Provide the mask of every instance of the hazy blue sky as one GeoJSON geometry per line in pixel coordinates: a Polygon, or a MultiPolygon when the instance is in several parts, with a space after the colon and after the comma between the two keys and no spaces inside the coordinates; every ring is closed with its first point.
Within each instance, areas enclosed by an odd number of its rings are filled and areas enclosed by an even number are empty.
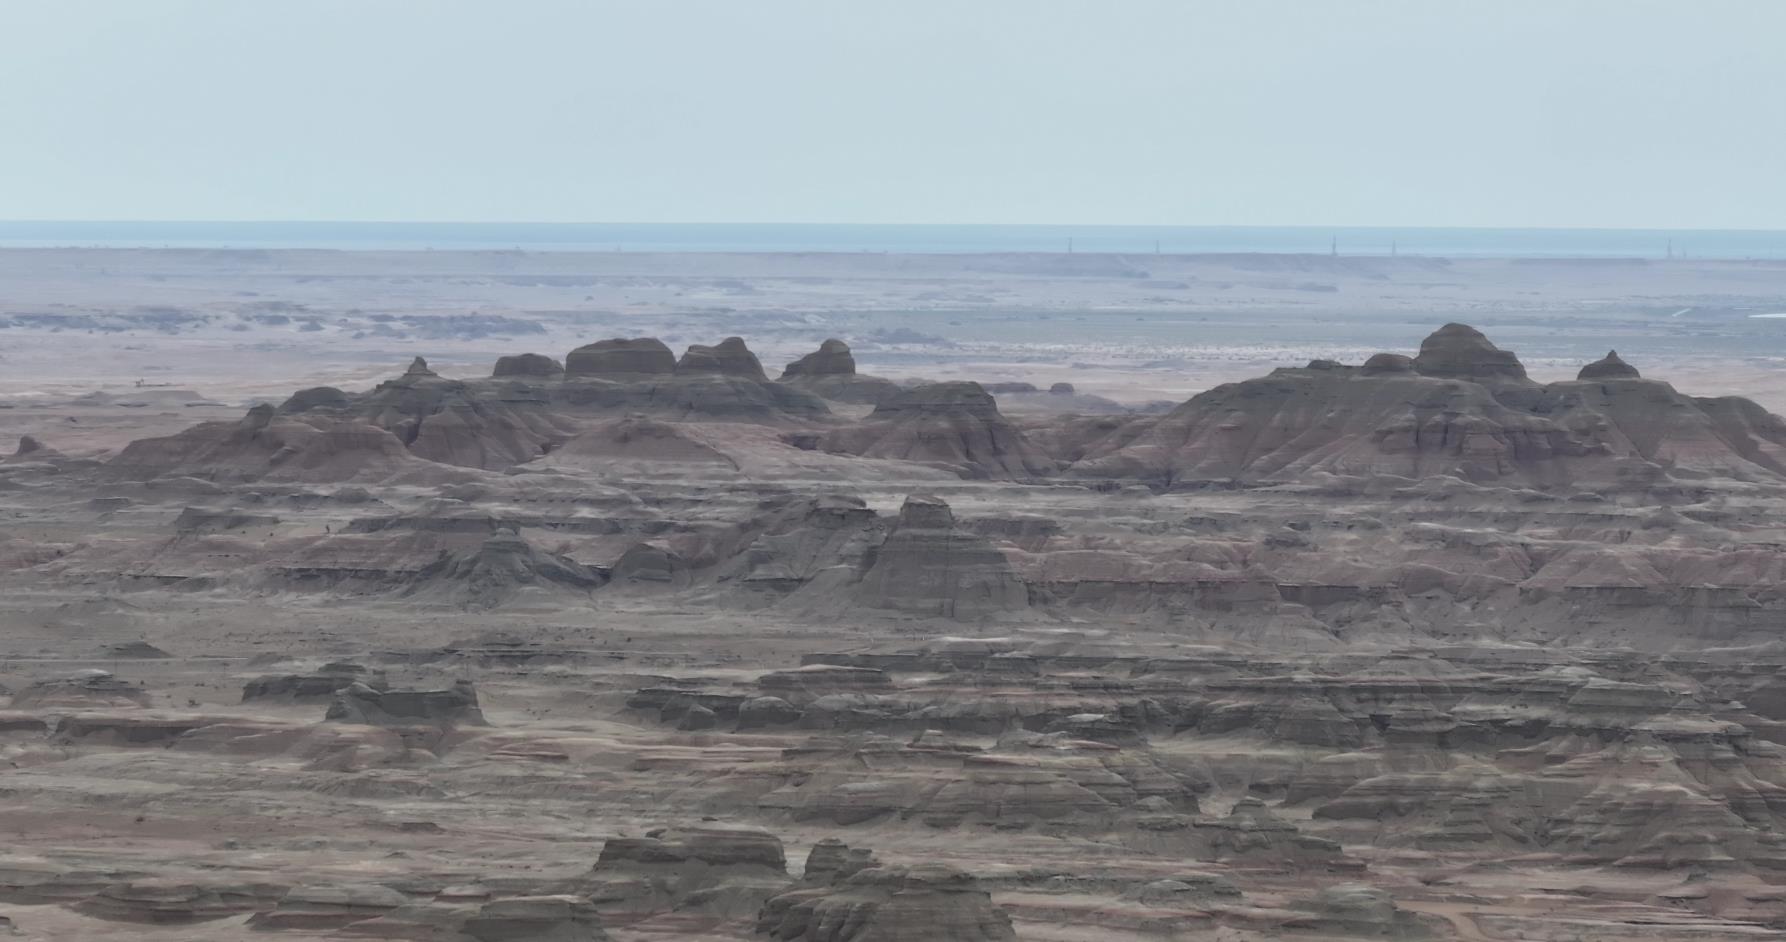
{"type": "Polygon", "coordinates": [[[1786,1],[1730,0],[734,0],[0,0],[0,218],[927,222],[1708,227],[1786,228],[1786,1]]]}

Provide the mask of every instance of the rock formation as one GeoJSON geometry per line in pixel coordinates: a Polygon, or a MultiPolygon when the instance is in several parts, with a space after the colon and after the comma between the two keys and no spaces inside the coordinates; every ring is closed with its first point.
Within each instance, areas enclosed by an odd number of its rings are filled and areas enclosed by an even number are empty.
{"type": "Polygon", "coordinates": [[[970,875],[944,864],[885,866],[861,870],[831,886],[795,890],[768,900],[757,920],[757,933],[782,942],[1006,942],[1017,939],[1009,914],[992,904],[990,897],[970,875]]]}
{"type": "Polygon", "coordinates": [[[826,339],[816,351],[786,365],[779,382],[797,387],[830,400],[849,403],[878,404],[898,394],[901,388],[890,380],[858,373],[856,363],[848,345],[843,340],[826,339]]]}
{"type": "Polygon", "coordinates": [[[402,593],[408,597],[435,600],[465,608],[487,609],[502,605],[527,592],[560,592],[582,595],[601,586],[606,581],[600,573],[565,557],[547,553],[533,546],[512,529],[502,528],[495,531],[474,550],[466,553],[443,553],[439,559],[421,571],[402,593]]]}
{"type": "Polygon", "coordinates": [[[626,378],[673,374],[676,369],[676,359],[668,347],[655,338],[642,338],[601,340],[572,350],[565,358],[564,371],[566,379],[577,379],[589,377],[606,378],[626,378]]]}
{"type": "Polygon", "coordinates": [[[1459,323],[1448,323],[1423,340],[1419,353],[1413,360],[1414,370],[1423,375],[1440,378],[1463,379],[1478,382],[1527,381],[1525,369],[1513,352],[1499,349],[1475,328],[1459,323]]]}
{"type": "Polygon", "coordinates": [[[565,371],[565,366],[555,358],[543,354],[531,353],[500,356],[495,364],[492,375],[496,378],[504,378],[513,377],[535,379],[552,379],[561,377],[565,371]]]}
{"type": "Polygon", "coordinates": [[[881,402],[863,423],[825,434],[817,446],[831,452],[917,462],[947,468],[965,477],[1029,479],[1053,472],[1055,464],[1000,413],[995,399],[976,383],[951,382],[915,387],[881,402]]]}
{"type": "Polygon", "coordinates": [[[1091,430],[1091,440],[1071,449],[1071,474],[1084,477],[1138,478],[1163,487],[1206,481],[1307,481],[1324,474],[1361,482],[1386,477],[1416,479],[1446,476],[1473,482],[1504,481],[1555,488],[1590,482],[1637,487],[1664,480],[1671,469],[1760,481],[1786,478],[1786,422],[1745,400],[1687,398],[1663,383],[1630,379],[1615,384],[1572,382],[1540,386],[1527,380],[1517,360],[1472,329],[1453,323],[1428,337],[1409,371],[1392,355],[1376,355],[1362,369],[1340,366],[1281,369],[1266,377],[1220,386],[1193,398],[1168,414],[1091,430]]]}
{"type": "Polygon", "coordinates": [[[0,457],[1,462],[24,462],[49,461],[63,457],[60,452],[44,444],[38,439],[30,435],[24,435],[19,438],[15,452],[9,456],[0,457]]]}
{"type": "Polygon", "coordinates": [[[1027,588],[1017,579],[1007,559],[989,541],[957,528],[949,504],[933,496],[908,496],[887,539],[873,550],[854,597],[860,604],[917,614],[963,619],[1024,610],[1028,605],[1027,588]]]}
{"type": "Polygon", "coordinates": [[[691,345],[675,365],[677,374],[699,374],[708,373],[735,376],[766,382],[767,378],[759,359],[749,349],[742,338],[733,336],[714,346],[691,345]]]}
{"type": "Polygon", "coordinates": [[[479,706],[475,685],[463,679],[450,688],[438,690],[404,690],[378,689],[360,681],[337,691],[325,715],[326,721],[379,726],[424,726],[445,727],[486,725],[479,706]]]}
{"type": "Polygon", "coordinates": [[[1583,381],[1592,381],[1612,379],[1641,379],[1639,371],[1620,358],[1616,351],[1609,351],[1603,359],[1584,365],[1579,372],[1577,379],[1583,381]]]}
{"type": "Polygon", "coordinates": [[[781,841],[771,833],[755,828],[698,827],[652,830],[643,838],[609,838],[588,878],[594,883],[593,899],[602,912],[631,913],[672,910],[698,912],[735,918],[751,916],[770,898],[791,885],[781,841]]]}

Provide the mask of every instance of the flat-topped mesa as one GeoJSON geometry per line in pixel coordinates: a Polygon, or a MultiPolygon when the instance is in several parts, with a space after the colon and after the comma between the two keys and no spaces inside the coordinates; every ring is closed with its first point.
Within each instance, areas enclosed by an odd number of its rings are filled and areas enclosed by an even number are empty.
{"type": "Polygon", "coordinates": [[[1498,381],[1529,382],[1524,368],[1512,351],[1501,350],[1475,328],[1459,323],[1448,323],[1422,341],[1419,355],[1413,361],[1414,370],[1425,376],[1487,382],[1498,381]]]}
{"type": "Polygon", "coordinates": [[[1619,356],[1616,351],[1609,351],[1604,358],[1584,365],[1578,373],[1577,381],[1593,381],[1613,379],[1640,379],[1642,374],[1619,356]]]}
{"type": "Polygon", "coordinates": [[[668,375],[676,372],[676,358],[669,348],[655,337],[638,338],[616,338],[599,341],[574,349],[565,358],[564,369],[566,378],[595,377],[635,377],[643,375],[668,375]]]}
{"type": "Polygon", "coordinates": [[[768,379],[758,358],[750,351],[742,337],[727,337],[719,344],[711,346],[691,345],[675,365],[677,374],[714,374],[736,376],[763,381],[768,379]]]}
{"type": "Polygon", "coordinates": [[[801,357],[785,366],[781,379],[797,376],[855,375],[857,370],[855,361],[848,344],[841,340],[833,338],[822,342],[818,350],[801,357]]]}
{"type": "Polygon", "coordinates": [[[902,528],[939,529],[952,529],[954,525],[952,510],[946,502],[934,495],[909,495],[903,504],[899,513],[897,523],[902,528]]]}
{"type": "Polygon", "coordinates": [[[516,377],[535,378],[552,378],[561,377],[565,371],[565,366],[555,358],[534,352],[498,357],[492,375],[496,378],[516,377]]]}

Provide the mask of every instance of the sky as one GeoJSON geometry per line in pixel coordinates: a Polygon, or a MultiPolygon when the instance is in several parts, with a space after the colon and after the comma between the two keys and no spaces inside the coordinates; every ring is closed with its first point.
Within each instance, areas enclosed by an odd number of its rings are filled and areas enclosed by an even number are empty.
{"type": "Polygon", "coordinates": [[[558,0],[0,0],[0,219],[967,223],[1708,228],[1786,229],[1786,3],[1778,0],[558,0]]]}

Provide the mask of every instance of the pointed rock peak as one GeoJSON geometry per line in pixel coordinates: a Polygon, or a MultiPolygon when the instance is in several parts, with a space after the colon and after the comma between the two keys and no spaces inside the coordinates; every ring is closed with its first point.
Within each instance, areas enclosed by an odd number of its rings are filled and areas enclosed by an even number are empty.
{"type": "Polygon", "coordinates": [[[41,441],[30,435],[24,435],[19,439],[15,456],[26,456],[38,453],[48,452],[49,450],[41,441]]]}
{"type": "Polygon", "coordinates": [[[1513,352],[1499,349],[1475,328],[1459,323],[1450,323],[1431,334],[1422,342],[1420,353],[1412,362],[1416,371],[1427,376],[1476,380],[1527,380],[1526,372],[1513,352]]]}
{"type": "Polygon", "coordinates": [[[740,337],[730,337],[713,346],[691,345],[675,366],[678,373],[713,373],[765,380],[766,376],[759,360],[740,337]]]}
{"type": "Polygon", "coordinates": [[[417,356],[412,361],[406,371],[405,375],[410,376],[432,376],[436,375],[429,367],[427,362],[423,357],[417,356]]]}
{"type": "Polygon", "coordinates": [[[1633,379],[1641,378],[1639,371],[1620,358],[1616,351],[1609,351],[1605,357],[1584,366],[1578,373],[1578,380],[1633,379]]]}
{"type": "Polygon", "coordinates": [[[619,375],[626,376],[672,374],[676,367],[676,358],[669,348],[655,337],[616,338],[599,341],[578,348],[570,352],[565,358],[565,373],[566,377],[619,375]]]}
{"type": "Polygon", "coordinates": [[[853,375],[857,372],[855,361],[848,345],[844,341],[833,338],[824,340],[816,352],[804,356],[786,366],[782,377],[821,375],[853,375]]]}
{"type": "Polygon", "coordinates": [[[250,408],[241,423],[243,427],[253,430],[263,429],[270,425],[275,415],[275,407],[269,403],[263,403],[250,408]]]}
{"type": "Polygon", "coordinates": [[[902,506],[898,519],[898,525],[903,528],[949,529],[953,527],[954,521],[951,508],[945,501],[938,497],[930,495],[909,495],[902,506]]]}

